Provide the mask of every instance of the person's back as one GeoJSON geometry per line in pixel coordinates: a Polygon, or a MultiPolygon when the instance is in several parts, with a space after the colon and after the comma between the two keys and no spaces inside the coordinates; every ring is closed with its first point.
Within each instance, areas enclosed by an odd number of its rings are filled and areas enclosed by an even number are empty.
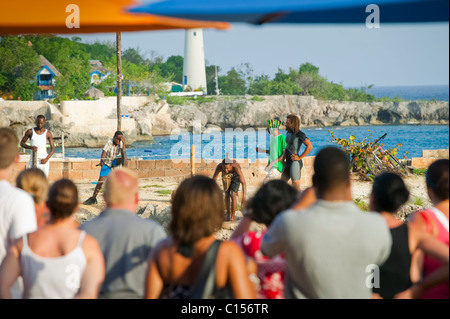
{"type": "Polygon", "coordinates": [[[107,209],[96,218],[83,224],[81,228],[98,240],[106,262],[106,273],[105,280],[100,291],[99,298],[111,298],[115,299],[132,298],[142,298],[144,294],[144,287],[145,273],[147,269],[147,260],[152,250],[160,240],[167,237],[162,227],[156,223],[152,221],[144,219],[127,210],[107,209]]]}
{"type": "Polygon", "coordinates": [[[24,290],[23,297],[29,299],[63,299],[76,297],[81,298],[96,298],[104,277],[104,262],[102,254],[97,242],[94,238],[77,229],[78,224],[73,220],[73,215],[78,206],[78,191],[74,183],[66,178],[54,183],[50,189],[47,204],[51,212],[50,222],[35,232],[25,235],[12,246],[0,269],[0,297],[5,298],[11,297],[8,291],[19,274],[23,276],[24,290]]]}
{"type": "Polygon", "coordinates": [[[110,173],[106,181],[104,196],[108,207],[96,218],[81,225],[80,228],[98,240],[105,259],[106,265],[106,276],[100,292],[99,298],[142,298],[144,294],[144,284],[148,258],[150,254],[158,242],[166,237],[164,229],[155,222],[141,218],[135,214],[138,202],[138,180],[132,172],[126,169],[116,169],[110,173]]]}
{"type": "Polygon", "coordinates": [[[35,205],[37,224],[39,228],[46,225],[50,217],[50,213],[48,208],[45,203],[47,198],[48,188],[48,180],[43,171],[37,168],[30,168],[23,171],[17,176],[16,180],[16,184],[18,188],[22,189],[32,196],[35,205]]]}
{"type": "Polygon", "coordinates": [[[314,165],[315,174],[313,180],[318,199],[313,205],[301,211],[289,210],[278,216],[270,226],[263,240],[261,251],[270,257],[281,252],[285,254],[287,269],[285,292],[285,298],[335,298],[342,299],[371,297],[371,286],[367,282],[375,266],[381,265],[389,255],[391,244],[391,235],[384,219],[376,214],[361,212],[351,199],[351,191],[349,173],[349,161],[345,152],[333,147],[322,149],[317,155],[314,165]]]}
{"type": "MultiPolygon", "coordinates": [[[[37,226],[34,203],[31,196],[22,190],[12,186],[10,183],[13,173],[13,169],[19,158],[18,139],[14,131],[8,128],[0,128],[0,265],[14,241],[18,239],[25,234],[36,230],[37,226]]],[[[14,287],[12,291],[14,298],[20,298],[22,291],[20,279],[14,287]]]]}
{"type": "MultiPolygon", "coordinates": [[[[431,234],[438,240],[448,246],[449,244],[449,159],[442,159],[434,162],[429,166],[426,176],[427,191],[430,199],[433,203],[433,207],[423,211],[418,212],[414,214],[411,223],[414,227],[431,234]]],[[[425,292],[421,297],[423,299],[449,299],[449,283],[448,282],[432,288],[425,292]]],[[[423,278],[427,277],[443,264],[432,257],[425,255],[423,261],[423,278]]]]}
{"type": "Polygon", "coordinates": [[[86,265],[86,257],[83,248],[85,233],[77,230],[62,229],[55,232],[55,228],[46,226],[39,231],[32,233],[27,236],[23,236],[20,262],[23,275],[24,287],[23,299],[69,299],[75,297],[79,290],[81,275],[85,269],[86,265]]]}
{"type": "Polygon", "coordinates": [[[34,203],[30,195],[24,191],[14,187],[4,180],[0,180],[0,262],[5,257],[8,250],[15,240],[27,233],[36,230],[37,226],[35,212],[34,203]]]}
{"type": "Polygon", "coordinates": [[[165,298],[224,298],[229,297],[238,298],[255,298],[255,292],[250,282],[245,264],[244,256],[238,245],[233,242],[217,242],[213,234],[222,226],[224,204],[221,190],[213,179],[203,176],[195,176],[182,182],[176,191],[172,203],[172,218],[169,228],[173,236],[160,242],[152,254],[147,272],[145,297],[150,299],[165,298]]]}
{"type": "MultiPolygon", "coordinates": [[[[449,245],[449,241],[448,218],[447,221],[447,228],[443,225],[442,220],[436,216],[442,214],[442,212],[435,212],[433,208],[426,210],[418,213],[424,220],[427,226],[427,233],[434,234],[436,239],[448,246],[449,245]],[[434,223],[434,233],[432,228],[431,223],[434,223]]],[[[431,288],[422,295],[421,299],[449,299],[449,281],[441,285],[431,288]]],[[[422,276],[427,277],[441,267],[442,263],[434,258],[428,255],[424,255],[423,260],[423,271],[422,276]]]]}
{"type": "MultiPolygon", "coordinates": [[[[292,210],[284,212],[271,226],[271,232],[277,232],[282,230],[286,239],[283,243],[287,265],[290,270],[287,276],[286,298],[337,298],[341,299],[354,298],[370,298],[372,288],[366,286],[366,280],[372,272],[366,270],[369,265],[380,265],[386,258],[390,250],[389,231],[383,218],[374,214],[361,212],[357,206],[351,202],[336,203],[319,200],[309,208],[299,212],[292,210]]],[[[264,253],[271,244],[271,233],[264,237],[264,253]]]]}

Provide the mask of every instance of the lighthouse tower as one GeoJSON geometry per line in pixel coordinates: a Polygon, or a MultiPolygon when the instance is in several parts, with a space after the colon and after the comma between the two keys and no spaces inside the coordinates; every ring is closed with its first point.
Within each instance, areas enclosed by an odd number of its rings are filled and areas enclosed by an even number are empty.
{"type": "Polygon", "coordinates": [[[205,59],[204,54],[203,33],[202,29],[187,29],[185,35],[185,49],[184,54],[183,77],[183,88],[185,89],[189,86],[192,90],[201,89],[206,94],[206,89],[207,87],[206,80],[205,59]]]}

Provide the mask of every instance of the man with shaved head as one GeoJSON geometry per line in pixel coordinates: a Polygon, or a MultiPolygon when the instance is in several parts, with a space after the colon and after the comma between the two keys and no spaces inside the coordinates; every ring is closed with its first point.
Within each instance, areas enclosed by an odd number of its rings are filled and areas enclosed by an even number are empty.
{"type": "Polygon", "coordinates": [[[155,222],[136,216],[136,212],[139,200],[138,187],[138,180],[132,171],[124,168],[111,171],[105,183],[104,197],[107,207],[98,217],[81,225],[80,228],[98,240],[105,259],[106,275],[98,298],[122,299],[131,298],[143,298],[145,277],[147,268],[147,260],[155,245],[162,239],[166,238],[166,234],[163,228],[155,222]]]}

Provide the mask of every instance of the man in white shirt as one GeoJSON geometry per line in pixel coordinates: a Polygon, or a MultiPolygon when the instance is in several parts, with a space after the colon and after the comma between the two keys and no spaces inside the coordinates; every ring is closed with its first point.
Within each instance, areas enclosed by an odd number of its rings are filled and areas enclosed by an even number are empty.
{"type": "MultiPolygon", "coordinates": [[[[24,191],[13,186],[9,183],[13,175],[13,170],[15,165],[19,159],[19,151],[18,147],[19,141],[14,131],[9,128],[0,128],[0,265],[7,253],[7,252],[15,240],[20,238],[24,235],[37,229],[37,225],[35,209],[32,197],[24,191]]],[[[17,297],[17,289],[16,294],[12,293],[17,297]]]]}

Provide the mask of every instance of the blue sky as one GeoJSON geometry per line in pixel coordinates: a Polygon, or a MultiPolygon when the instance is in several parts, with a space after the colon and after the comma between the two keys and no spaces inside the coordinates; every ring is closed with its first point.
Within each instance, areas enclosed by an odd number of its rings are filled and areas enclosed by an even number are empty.
{"type": "MultiPolygon", "coordinates": [[[[379,86],[422,85],[449,85],[449,23],[381,24],[380,29],[370,29],[363,25],[285,25],[277,24],[257,26],[239,23],[234,23],[231,30],[220,31],[216,30],[204,30],[205,57],[208,65],[217,64],[222,68],[221,75],[242,63],[249,63],[253,70],[253,75],[267,74],[272,78],[279,68],[287,72],[290,67],[297,68],[303,63],[308,62],[312,63],[320,68],[320,74],[329,80],[347,86],[366,86],[372,84],[379,86]]],[[[139,48],[141,52],[150,56],[151,50],[165,59],[172,55],[184,55],[184,30],[131,32],[122,33],[122,49],[139,48]]],[[[97,41],[115,41],[115,34],[94,34],[92,35],[79,35],[83,42],[90,43],[97,41]]]]}

